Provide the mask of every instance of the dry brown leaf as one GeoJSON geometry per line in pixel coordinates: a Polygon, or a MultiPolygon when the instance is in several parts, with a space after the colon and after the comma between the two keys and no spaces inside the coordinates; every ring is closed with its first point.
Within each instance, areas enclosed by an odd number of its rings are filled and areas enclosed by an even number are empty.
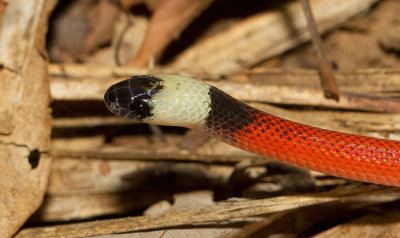
{"type": "Polygon", "coordinates": [[[43,55],[44,39],[47,26],[47,19],[57,1],[36,0],[32,1],[16,0],[10,1],[4,14],[1,25],[0,64],[4,67],[0,71],[0,91],[2,96],[0,100],[0,189],[0,228],[3,237],[10,237],[41,204],[46,186],[50,167],[51,158],[49,154],[51,121],[49,106],[50,102],[50,93],[47,72],[47,64],[46,59],[43,55]]]}
{"type": "Polygon", "coordinates": [[[119,65],[124,65],[128,63],[138,52],[143,41],[148,24],[149,20],[146,16],[140,16],[129,14],[120,14],[116,21],[114,25],[112,44],[111,47],[103,47],[93,52],[89,57],[85,58],[85,65],[94,65],[98,66],[100,65],[104,66],[119,65]]]}
{"type": "Polygon", "coordinates": [[[69,63],[81,61],[91,52],[100,46],[105,44],[111,41],[112,37],[114,22],[116,21],[119,11],[117,6],[112,0],[103,0],[99,1],[91,0],[76,0],[69,3],[56,11],[52,24],[50,33],[49,52],[51,60],[60,62],[69,63]]]}
{"type": "Polygon", "coordinates": [[[144,42],[138,54],[128,65],[133,66],[145,66],[156,57],[158,57],[160,54],[171,41],[179,37],[180,33],[205,9],[215,0],[163,0],[157,8],[152,17],[150,23],[144,42]]]}
{"type": "Polygon", "coordinates": [[[82,49],[83,41],[90,30],[90,26],[86,18],[85,9],[91,0],[86,0],[82,1],[72,1],[63,8],[55,10],[49,31],[49,40],[48,47],[50,60],[58,62],[70,63],[74,62],[78,59],[83,58],[84,55],[82,49]]]}
{"type": "Polygon", "coordinates": [[[109,0],[101,0],[92,6],[87,9],[87,17],[91,27],[91,30],[84,41],[83,52],[90,52],[98,47],[107,43],[111,41],[115,21],[116,21],[119,11],[117,7],[114,3],[109,0]]]}

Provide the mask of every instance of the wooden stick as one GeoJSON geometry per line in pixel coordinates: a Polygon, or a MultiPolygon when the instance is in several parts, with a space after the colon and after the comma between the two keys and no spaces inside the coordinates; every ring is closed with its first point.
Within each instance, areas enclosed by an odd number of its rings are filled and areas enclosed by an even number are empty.
{"type": "MultiPolygon", "coordinates": [[[[254,15],[246,19],[232,27],[213,36],[189,48],[178,56],[172,64],[178,68],[195,69],[215,73],[229,73],[241,71],[245,68],[253,66],[267,59],[280,54],[305,42],[310,39],[307,28],[307,24],[301,9],[301,4],[297,1],[291,1],[280,8],[267,11],[254,15]]],[[[332,28],[345,21],[351,17],[365,11],[371,7],[378,0],[312,0],[311,4],[318,28],[323,33],[332,28]]]]}
{"type": "Polygon", "coordinates": [[[337,101],[339,100],[339,90],[335,76],[333,70],[326,57],[321,38],[317,30],[312,13],[308,0],[301,0],[306,19],[308,23],[308,27],[311,34],[311,38],[316,53],[318,65],[319,72],[321,77],[321,83],[324,93],[325,97],[328,98],[333,99],[337,101]]]}
{"type": "Polygon", "coordinates": [[[230,201],[218,203],[214,206],[202,207],[204,208],[170,212],[155,216],[147,216],[131,217],[85,222],[74,224],[59,225],[46,227],[31,228],[27,228],[21,231],[15,236],[16,238],[33,237],[56,237],[60,236],[67,237],[73,237],[92,236],[96,235],[138,231],[153,229],[160,229],[188,225],[198,225],[213,222],[227,222],[236,219],[251,216],[263,215],[295,208],[325,203],[332,201],[355,199],[370,196],[368,201],[372,201],[375,194],[377,201],[395,200],[396,196],[385,197],[384,194],[398,192],[398,189],[389,188],[381,189],[362,188],[358,190],[349,190],[339,193],[332,193],[320,194],[320,196],[294,196],[271,198],[255,200],[230,201]]]}
{"type": "MultiPolygon", "coordinates": [[[[372,98],[369,94],[384,96],[394,88],[400,88],[400,69],[368,69],[351,72],[338,72],[336,76],[344,92],[338,102],[326,99],[319,88],[319,76],[317,71],[299,71],[288,73],[280,71],[260,72],[232,75],[228,80],[202,80],[217,87],[240,100],[246,101],[298,105],[308,105],[321,107],[360,110],[380,112],[400,112],[399,99],[381,98],[372,98]],[[240,82],[234,78],[241,78],[240,82]],[[362,81],[363,87],[359,87],[362,81]]],[[[85,68],[74,65],[51,65],[49,69],[52,76],[51,85],[51,91],[54,100],[103,100],[103,94],[109,86],[132,75],[152,73],[143,69],[133,69],[114,67],[91,67],[85,68]]],[[[204,78],[210,79],[211,75],[206,73],[198,74],[169,69],[169,72],[162,68],[159,72],[188,75],[200,79],[204,78]]],[[[223,75],[212,75],[212,79],[220,79],[223,75]]]]}

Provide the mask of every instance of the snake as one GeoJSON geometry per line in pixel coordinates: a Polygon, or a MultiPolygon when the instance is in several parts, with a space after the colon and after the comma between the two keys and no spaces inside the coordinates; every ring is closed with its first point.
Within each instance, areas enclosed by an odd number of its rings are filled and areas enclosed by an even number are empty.
{"type": "Polygon", "coordinates": [[[105,93],[104,100],[107,108],[115,115],[146,123],[161,125],[186,127],[200,131],[231,145],[246,151],[325,174],[363,182],[393,186],[400,186],[400,142],[387,139],[382,139],[334,131],[311,126],[285,119],[254,108],[236,99],[215,87],[203,82],[184,76],[160,74],[134,76],[110,86],[105,93]]]}

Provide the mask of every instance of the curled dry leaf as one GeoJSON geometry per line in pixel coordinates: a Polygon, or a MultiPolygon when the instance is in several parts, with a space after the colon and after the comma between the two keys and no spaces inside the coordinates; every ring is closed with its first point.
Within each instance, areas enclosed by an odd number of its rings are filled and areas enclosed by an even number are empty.
{"type": "Polygon", "coordinates": [[[56,1],[35,0],[31,1],[14,0],[9,3],[2,19],[0,33],[1,37],[0,52],[0,65],[4,65],[0,72],[0,92],[2,96],[0,100],[0,200],[0,223],[1,237],[9,237],[15,233],[41,204],[47,183],[51,159],[49,154],[50,144],[51,119],[49,106],[50,102],[50,93],[47,72],[47,62],[40,51],[44,46],[44,40],[47,24],[47,19],[56,2],[56,1]]]}
{"type": "Polygon", "coordinates": [[[176,39],[185,28],[205,9],[215,0],[163,0],[157,8],[152,17],[150,23],[144,42],[138,54],[128,65],[133,66],[145,66],[152,60],[159,55],[172,40],[176,39]]]}
{"type": "Polygon", "coordinates": [[[91,0],[85,0],[81,1],[72,1],[55,13],[50,32],[49,51],[51,60],[60,62],[69,63],[81,61],[91,52],[97,48],[110,42],[112,38],[113,28],[119,13],[116,3],[110,0],[103,0],[99,1],[91,0]]]}
{"type": "Polygon", "coordinates": [[[88,53],[92,51],[98,47],[107,43],[111,41],[113,31],[113,27],[118,15],[119,11],[116,5],[112,2],[108,0],[101,0],[95,5],[87,9],[87,17],[91,27],[91,31],[89,33],[86,37],[84,42],[83,51],[88,53]]]}

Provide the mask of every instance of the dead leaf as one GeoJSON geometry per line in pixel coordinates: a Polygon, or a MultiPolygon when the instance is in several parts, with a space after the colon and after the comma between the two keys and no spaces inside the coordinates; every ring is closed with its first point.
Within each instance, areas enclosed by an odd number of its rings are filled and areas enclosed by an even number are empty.
{"type": "Polygon", "coordinates": [[[70,63],[84,60],[91,52],[101,46],[111,42],[114,24],[120,11],[117,6],[112,0],[103,0],[99,1],[91,0],[76,0],[70,2],[65,6],[55,11],[53,21],[50,29],[49,53],[51,60],[66,63],[70,63]]]}
{"type": "Polygon", "coordinates": [[[51,118],[49,109],[50,99],[50,93],[47,72],[47,62],[39,50],[44,48],[42,39],[46,31],[47,20],[57,1],[36,0],[32,1],[16,0],[10,1],[4,14],[0,34],[2,36],[0,62],[4,67],[0,72],[0,91],[2,96],[0,100],[0,122],[1,126],[0,143],[0,229],[3,237],[9,237],[15,233],[41,204],[44,194],[50,169],[51,158],[49,153],[50,149],[51,118]]]}
{"type": "Polygon", "coordinates": [[[215,0],[163,0],[157,8],[152,17],[150,23],[144,42],[138,54],[128,65],[133,66],[147,66],[148,63],[156,57],[158,57],[168,44],[173,40],[179,37],[180,33],[205,9],[215,0]]]}
{"type": "Polygon", "coordinates": [[[88,53],[94,50],[100,46],[105,44],[111,42],[115,22],[119,13],[117,6],[112,2],[108,0],[101,0],[93,6],[87,8],[87,18],[91,26],[91,30],[84,41],[83,52],[88,53]]]}

